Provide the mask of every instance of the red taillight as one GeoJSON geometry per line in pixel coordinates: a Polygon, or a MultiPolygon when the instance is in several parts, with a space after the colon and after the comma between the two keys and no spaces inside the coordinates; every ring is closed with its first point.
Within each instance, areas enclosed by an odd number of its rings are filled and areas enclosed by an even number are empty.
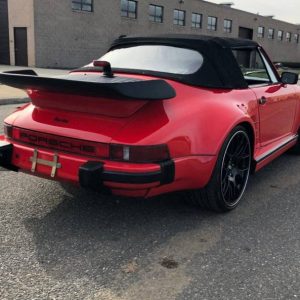
{"type": "Polygon", "coordinates": [[[107,77],[111,77],[110,78],[114,77],[114,75],[112,71],[111,64],[109,62],[105,61],[99,61],[95,60],[94,62],[93,60],[93,65],[96,67],[102,67],[103,69],[103,75],[107,77]]]}
{"type": "Polygon", "coordinates": [[[142,146],[138,146],[120,145],[114,144],[110,146],[110,159],[115,160],[121,161],[125,161],[139,163],[144,163],[159,162],[164,161],[170,159],[169,150],[167,145],[163,144],[164,145],[142,146]]]}
{"type": "Polygon", "coordinates": [[[110,63],[106,61],[100,61],[94,60],[93,63],[94,66],[97,67],[103,67],[103,68],[111,65],[110,64],[110,63]]]}
{"type": "Polygon", "coordinates": [[[65,151],[78,154],[92,156],[98,158],[111,159],[111,160],[136,163],[153,163],[165,161],[170,159],[169,150],[166,144],[146,146],[135,146],[114,144],[110,145],[102,143],[81,140],[37,132],[16,127],[11,126],[7,124],[4,124],[5,137],[24,143],[51,149],[65,151]]]}
{"type": "Polygon", "coordinates": [[[12,138],[13,128],[11,125],[5,124],[4,125],[4,133],[7,138],[12,138]]]}

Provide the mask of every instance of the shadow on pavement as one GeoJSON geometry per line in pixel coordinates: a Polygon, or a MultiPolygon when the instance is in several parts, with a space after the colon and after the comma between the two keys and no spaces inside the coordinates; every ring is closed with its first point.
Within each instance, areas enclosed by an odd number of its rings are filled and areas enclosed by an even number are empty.
{"type": "Polygon", "coordinates": [[[64,278],[70,276],[77,278],[87,276],[94,279],[101,278],[101,284],[109,283],[120,270],[124,262],[145,257],[155,249],[179,232],[190,230],[200,226],[203,219],[216,217],[214,213],[203,212],[196,208],[185,203],[182,198],[180,193],[163,196],[151,199],[139,199],[99,196],[98,194],[74,188],[74,195],[64,195],[60,204],[48,214],[42,218],[32,218],[25,221],[26,229],[32,233],[35,241],[38,261],[51,276],[64,278]]]}
{"type": "MultiPolygon", "coordinates": [[[[189,250],[189,243],[193,243],[193,234],[202,228],[209,228],[211,236],[215,241],[212,247],[218,244],[227,234],[227,238],[236,239],[234,232],[236,227],[242,229],[244,224],[250,225],[254,217],[263,222],[265,216],[272,206],[272,199],[281,195],[291,182],[298,170],[299,160],[289,156],[284,156],[274,162],[251,179],[247,194],[241,206],[229,214],[222,215],[203,211],[188,204],[184,201],[181,193],[172,194],[150,199],[139,199],[99,196],[98,194],[74,188],[73,195],[66,193],[62,193],[61,202],[51,211],[46,215],[40,218],[31,218],[25,220],[26,229],[32,233],[36,249],[35,254],[39,263],[50,276],[59,280],[69,278],[73,280],[85,278],[103,286],[109,286],[122,272],[122,268],[126,262],[137,261],[140,267],[147,270],[147,265],[160,262],[163,257],[153,257],[153,254],[162,253],[158,251],[176,236],[180,236],[173,253],[176,258],[176,250],[183,258],[185,250],[191,257],[197,254],[197,249],[189,250]],[[181,237],[187,234],[189,238],[183,239],[182,250],[180,245],[181,237]],[[287,181],[282,178],[286,175],[287,181]]],[[[203,242],[209,243],[210,235],[206,235],[208,240],[203,242]]],[[[241,243],[246,243],[241,236],[241,243]]]]}

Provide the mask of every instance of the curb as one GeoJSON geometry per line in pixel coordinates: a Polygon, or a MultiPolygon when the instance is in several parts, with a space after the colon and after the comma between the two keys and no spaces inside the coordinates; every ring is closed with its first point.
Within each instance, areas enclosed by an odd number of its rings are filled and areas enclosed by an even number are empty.
{"type": "Polygon", "coordinates": [[[0,106],[5,105],[21,104],[28,103],[31,101],[30,98],[10,98],[12,99],[7,99],[1,100],[0,98],[0,106]]]}

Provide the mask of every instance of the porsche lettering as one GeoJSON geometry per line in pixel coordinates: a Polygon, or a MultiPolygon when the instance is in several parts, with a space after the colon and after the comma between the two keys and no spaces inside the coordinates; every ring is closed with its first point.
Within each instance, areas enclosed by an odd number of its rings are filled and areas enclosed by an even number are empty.
{"type": "Polygon", "coordinates": [[[85,152],[89,154],[95,153],[95,147],[91,146],[83,145],[79,144],[75,144],[71,142],[67,141],[59,140],[53,138],[49,138],[32,134],[29,134],[25,132],[21,132],[20,135],[20,140],[36,144],[42,146],[49,146],[56,147],[64,149],[73,150],[77,150],[81,152],[85,152]]]}

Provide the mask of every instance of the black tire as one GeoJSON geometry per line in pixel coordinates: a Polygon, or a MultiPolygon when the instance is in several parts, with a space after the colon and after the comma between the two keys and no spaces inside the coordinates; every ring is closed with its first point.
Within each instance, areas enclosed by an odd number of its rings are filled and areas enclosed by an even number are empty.
{"type": "Polygon", "coordinates": [[[247,132],[243,126],[236,126],[226,139],[222,147],[214,170],[211,178],[206,187],[200,190],[195,190],[187,192],[188,200],[194,204],[202,208],[219,212],[226,212],[232,210],[237,207],[245,191],[247,185],[251,167],[252,155],[251,143],[247,132]]]}

